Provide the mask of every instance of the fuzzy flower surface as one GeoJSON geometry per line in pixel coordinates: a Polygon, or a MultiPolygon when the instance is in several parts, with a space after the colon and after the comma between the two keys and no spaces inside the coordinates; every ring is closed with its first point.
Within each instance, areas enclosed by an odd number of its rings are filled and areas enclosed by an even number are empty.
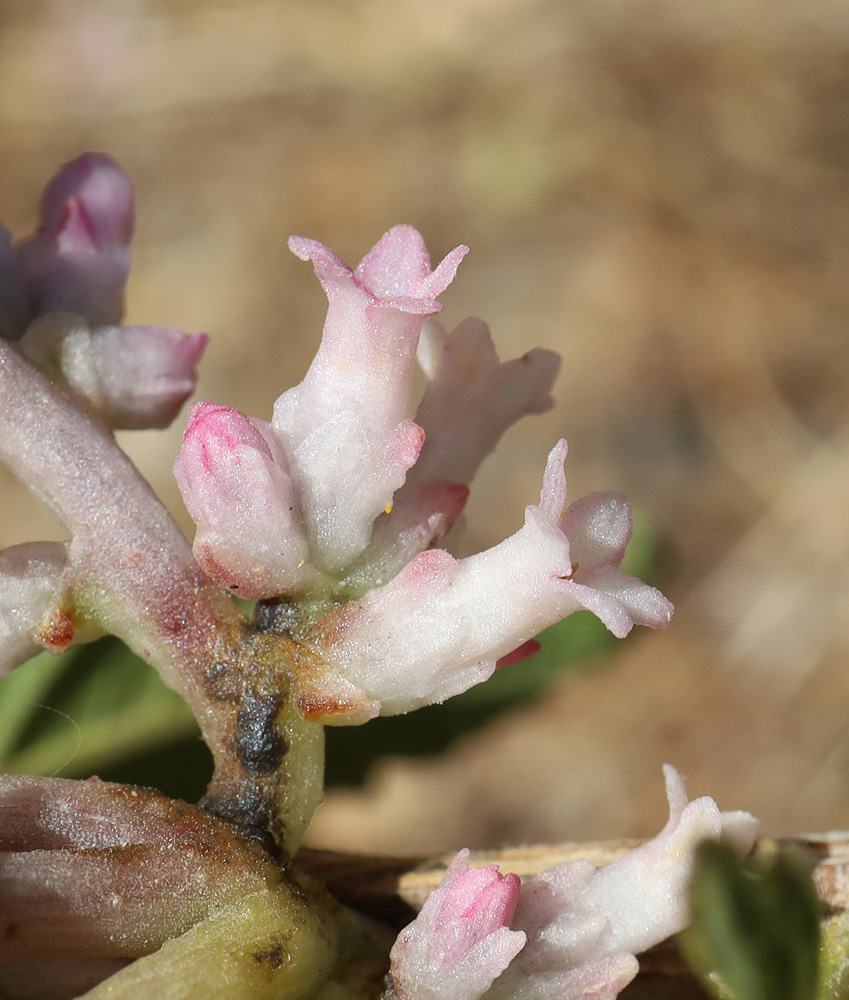
{"type": "Polygon", "coordinates": [[[473,912],[465,886],[477,872],[477,883],[491,887],[512,877],[495,874],[492,866],[468,870],[468,852],[461,852],[448,869],[440,887],[428,897],[418,917],[401,934],[391,952],[391,977],[397,994],[405,1000],[439,1000],[457,997],[467,1000],[549,1000],[614,999],[635,976],[639,967],[635,956],[685,928],[689,920],[688,899],[697,848],[705,840],[725,840],[743,856],[753,846],[760,825],[752,815],[742,812],[721,812],[713,798],[704,797],[688,802],[682,778],[672,766],[664,765],[670,819],[656,837],[599,869],[588,861],[573,861],[538,874],[515,888],[510,907],[493,912],[486,929],[497,937],[498,946],[482,947],[489,937],[474,938],[463,922],[473,912]]]}
{"type": "Polygon", "coordinates": [[[441,308],[436,298],[450,283],[467,248],[458,246],[433,269],[421,235],[408,225],[387,232],[353,270],[322,244],[300,238],[289,240],[294,254],[312,263],[329,302],[320,348],[303,382],[278,398],[270,423],[208,402],[194,406],[174,473],[197,527],[193,552],[206,573],[241,597],[302,603],[323,598],[322,613],[303,624],[297,636],[303,648],[292,675],[296,707],[308,718],[328,724],[358,724],[380,714],[398,714],[451,697],[488,678],[497,667],[531,654],[535,634],[575,611],[589,608],[617,636],[625,636],[635,623],[661,628],[671,619],[672,605],[656,590],[619,569],[632,529],[630,507],[616,494],[594,494],[568,505],[564,470],[567,442],[559,441],[549,456],[539,503],[526,508],[524,527],[498,546],[459,561],[437,544],[462,511],[474,473],[508,428],[523,415],[548,410],[559,360],[552,352],[537,349],[506,363],[499,359],[487,326],[478,319],[465,320],[450,335],[432,318],[441,308]],[[428,383],[414,420],[408,416],[416,357],[428,383]]]}
{"type": "Polygon", "coordinates": [[[684,783],[673,766],[663,766],[670,817],[658,835],[615,861],[596,869],[589,862],[575,861],[543,872],[523,885],[513,925],[527,934],[527,945],[491,994],[489,1000],[542,1000],[553,995],[566,1000],[586,996],[612,999],[636,974],[638,966],[635,956],[685,928],[689,921],[689,891],[698,845],[705,840],[725,840],[743,856],[753,847],[760,825],[749,812],[722,812],[712,798],[705,796],[688,802],[684,783]]]}
{"type": "Polygon", "coordinates": [[[469,869],[469,852],[465,849],[457,855],[447,870],[439,887],[429,896],[416,919],[401,932],[390,954],[391,976],[395,995],[403,1000],[477,1000],[523,948],[526,938],[523,932],[509,929],[519,897],[519,878],[514,874],[501,875],[496,865],[469,869]]]}

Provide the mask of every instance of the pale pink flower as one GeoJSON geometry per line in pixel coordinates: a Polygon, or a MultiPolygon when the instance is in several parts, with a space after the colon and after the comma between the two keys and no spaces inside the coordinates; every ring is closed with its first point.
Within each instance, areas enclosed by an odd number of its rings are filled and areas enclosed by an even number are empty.
{"type": "Polygon", "coordinates": [[[408,561],[445,534],[462,511],[468,487],[484,459],[493,451],[504,432],[524,415],[544,412],[552,406],[550,391],[559,367],[559,357],[551,351],[535,349],[514,360],[500,362],[487,325],[474,317],[463,321],[449,336],[437,321],[429,319],[423,328],[416,357],[429,382],[415,418],[425,432],[425,442],[401,489],[394,495],[392,510],[377,518],[371,542],[350,580],[364,591],[390,580],[408,561]]]}
{"type": "Polygon", "coordinates": [[[420,458],[407,480],[414,484],[443,480],[469,485],[482,461],[494,450],[504,432],[524,415],[545,412],[554,404],[550,392],[560,365],[560,357],[552,351],[534,348],[521,357],[504,362],[500,361],[488,327],[480,319],[470,318],[462,322],[449,336],[436,321],[426,323],[418,348],[418,360],[428,380],[428,386],[416,413],[416,421],[425,429],[426,439],[420,458]]]}
{"type": "Polygon", "coordinates": [[[681,776],[669,765],[663,766],[670,814],[667,824],[656,837],[613,862],[597,869],[588,861],[575,861],[541,873],[523,885],[513,924],[527,934],[527,945],[492,990],[489,1000],[542,1000],[555,996],[560,1000],[594,997],[604,1000],[615,997],[637,972],[636,955],[685,928],[689,920],[689,890],[698,845],[705,840],[727,840],[743,855],[751,848],[758,834],[758,821],[746,812],[721,812],[712,798],[703,797],[688,803],[681,776]]]}
{"type": "Polygon", "coordinates": [[[134,191],[132,181],[113,159],[101,153],[87,153],[63,166],[46,186],[40,206],[40,227],[37,233],[24,241],[16,248],[21,273],[35,316],[55,310],[79,313],[92,325],[112,325],[120,322],[124,307],[124,291],[131,262],[129,246],[134,226],[134,191]]]}
{"type": "Polygon", "coordinates": [[[202,568],[221,585],[247,598],[269,597],[296,590],[317,574],[307,562],[309,554],[306,538],[302,529],[300,509],[288,471],[287,457],[277,435],[267,422],[247,416],[234,409],[206,402],[192,405],[181,451],[175,466],[175,475],[188,510],[198,525],[193,550],[202,568]]]}
{"type": "Polygon", "coordinates": [[[307,530],[313,562],[321,569],[337,571],[350,564],[367,547],[375,517],[391,506],[393,494],[402,485],[422,446],[424,434],[408,416],[416,348],[425,318],[441,308],[436,298],[450,283],[467,248],[457,247],[433,270],[421,235],[410,226],[397,226],[385,234],[353,271],[329,249],[314,241],[293,236],[289,246],[301,259],[311,260],[328,298],[328,314],[320,347],[303,381],[276,400],[272,424],[284,443],[307,530]]]}
{"type": "Polygon", "coordinates": [[[439,887],[430,894],[415,920],[401,932],[390,953],[390,975],[396,996],[403,1000],[477,1000],[503,971],[525,944],[525,934],[509,929],[519,895],[519,879],[515,874],[501,875],[496,865],[469,869],[469,851],[460,851],[445,873],[439,887]]]}
{"type": "Polygon", "coordinates": [[[378,714],[397,714],[449,698],[490,677],[498,661],[550,625],[584,607],[592,611],[618,636],[624,636],[635,623],[661,628],[669,622],[673,608],[660,592],[618,568],[631,533],[630,509],[622,498],[605,493],[584,498],[567,510],[563,463],[567,443],[561,440],[549,456],[539,505],[526,508],[524,528],[497,546],[459,561],[443,550],[428,550],[413,558],[392,581],[335,610],[316,625],[308,640],[319,655],[308,674],[295,676],[301,710],[328,723],[361,722],[378,714]]]}

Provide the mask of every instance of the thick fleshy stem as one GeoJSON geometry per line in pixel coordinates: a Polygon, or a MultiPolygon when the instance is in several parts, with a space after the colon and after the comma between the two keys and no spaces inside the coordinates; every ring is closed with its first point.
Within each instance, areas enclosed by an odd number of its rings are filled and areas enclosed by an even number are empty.
{"type": "Polygon", "coordinates": [[[286,643],[281,637],[254,635],[234,603],[200,570],[180,529],[103,425],[85,413],[58,387],[34,369],[8,342],[0,341],[0,458],[41,497],[71,532],[67,564],[58,586],[59,601],[40,624],[36,639],[56,652],[70,644],[79,625],[90,620],[119,637],[156,668],[167,685],[184,696],[215,759],[216,772],[210,790],[210,804],[226,817],[270,832],[286,855],[292,853],[320,795],[322,750],[319,728],[290,717],[280,690],[287,673],[286,643]],[[278,709],[268,717],[267,728],[285,747],[277,770],[258,774],[245,747],[255,735],[256,724],[273,679],[278,709]],[[287,784],[285,814],[275,816],[287,784]]]}
{"type": "Polygon", "coordinates": [[[222,668],[216,675],[216,692],[223,702],[236,706],[235,725],[228,744],[232,751],[226,758],[216,758],[216,770],[202,804],[223,818],[237,823],[285,860],[296,851],[322,795],[324,762],[324,729],[321,724],[308,721],[293,707],[290,693],[292,669],[300,649],[287,635],[269,633],[255,625],[243,633],[234,669],[222,668]]]}

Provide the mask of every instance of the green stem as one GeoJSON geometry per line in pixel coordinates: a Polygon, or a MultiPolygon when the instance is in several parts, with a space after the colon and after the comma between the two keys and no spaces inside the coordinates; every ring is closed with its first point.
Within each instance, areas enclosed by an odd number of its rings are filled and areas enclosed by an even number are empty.
{"type": "Polygon", "coordinates": [[[286,636],[249,629],[242,634],[236,668],[219,676],[217,690],[225,710],[229,711],[232,728],[226,743],[229,753],[216,760],[216,771],[203,804],[216,814],[241,825],[289,859],[296,853],[310,820],[322,797],[324,765],[324,730],[322,725],[305,720],[293,706],[290,696],[290,680],[296,644],[286,636]]]}
{"type": "Polygon", "coordinates": [[[283,881],[275,888],[254,893],[207,918],[181,936],[165,943],[157,952],[137,960],[84,995],[87,1000],[139,1000],[208,1000],[212,983],[215,996],[236,1000],[300,1000],[311,996],[329,976],[335,963],[336,929],[321,900],[283,881]]]}

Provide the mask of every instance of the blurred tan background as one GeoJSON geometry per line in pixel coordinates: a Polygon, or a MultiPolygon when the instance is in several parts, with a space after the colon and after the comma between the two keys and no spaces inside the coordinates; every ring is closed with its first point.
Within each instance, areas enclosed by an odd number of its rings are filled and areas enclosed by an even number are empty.
{"type": "MultiPolygon", "coordinates": [[[[593,0],[308,0],[1,0],[0,13],[0,216],[18,237],[32,229],[38,190],[57,165],[87,147],[112,152],[137,180],[138,222],[128,319],[210,331],[198,394],[268,418],[274,397],[302,375],[317,342],[325,304],[310,269],[285,250],[290,232],[321,239],[353,264],[391,224],[408,221],[423,230],[435,260],[461,241],[472,250],[443,301],[449,325],[472,313],[486,318],[505,357],[541,344],[565,356],[556,409],[515,429],[480,476],[469,512],[466,551],[492,544],[521,523],[523,505],[536,497],[547,450],[560,433],[569,437],[571,495],[608,487],[624,491],[662,539],[666,591],[680,607],[671,630],[631,637],[603,669],[563,680],[542,705],[503,718],[438,761],[383,763],[363,793],[334,792],[319,812],[313,842],[362,849],[414,850],[651,833],[664,816],[660,764],[668,759],[683,771],[693,794],[713,793],[724,807],[749,807],[775,834],[849,825],[849,243],[849,7],[834,0],[593,0]]],[[[169,472],[183,428],[181,420],[167,433],[126,436],[126,447],[189,529],[169,472]]],[[[1,544],[62,533],[4,472],[1,544]]]]}

